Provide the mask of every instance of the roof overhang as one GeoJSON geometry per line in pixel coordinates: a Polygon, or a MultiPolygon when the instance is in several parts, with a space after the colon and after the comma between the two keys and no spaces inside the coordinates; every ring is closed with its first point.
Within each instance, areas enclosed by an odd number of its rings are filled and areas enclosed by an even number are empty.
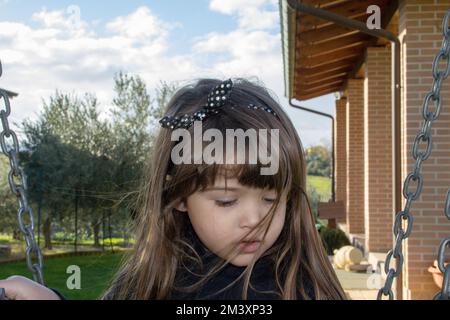
{"type": "MultiPolygon", "coordinates": [[[[304,100],[339,91],[344,91],[348,79],[356,76],[364,63],[366,48],[375,45],[387,45],[389,42],[348,27],[342,26],[326,20],[302,13],[295,8],[295,0],[280,0],[281,27],[284,71],[285,91],[286,96],[290,99],[304,100]]],[[[365,23],[372,14],[367,10],[370,5],[377,5],[381,11],[381,28],[386,28],[391,21],[398,7],[398,1],[382,0],[355,1],[350,0],[302,0],[301,4],[322,9],[347,18],[365,23]]],[[[395,27],[391,22],[391,28],[395,27]]]]}

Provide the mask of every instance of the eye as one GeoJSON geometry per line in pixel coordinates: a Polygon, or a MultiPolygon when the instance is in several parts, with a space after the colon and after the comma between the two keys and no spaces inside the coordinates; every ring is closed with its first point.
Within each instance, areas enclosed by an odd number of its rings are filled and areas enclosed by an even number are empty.
{"type": "Polygon", "coordinates": [[[276,200],[276,198],[264,198],[264,201],[268,203],[274,203],[276,200]]]}
{"type": "Polygon", "coordinates": [[[237,201],[237,199],[233,199],[235,200],[215,200],[216,205],[220,207],[228,207],[234,205],[237,201]]]}

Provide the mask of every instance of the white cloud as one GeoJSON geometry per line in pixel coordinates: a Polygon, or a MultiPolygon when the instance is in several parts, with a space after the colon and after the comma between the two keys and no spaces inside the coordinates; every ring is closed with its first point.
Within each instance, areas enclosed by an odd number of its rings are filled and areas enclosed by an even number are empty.
{"type": "Polygon", "coordinates": [[[279,17],[277,1],[275,0],[229,0],[225,1],[219,0],[212,0],[210,3],[210,9],[228,15],[237,15],[240,29],[268,29],[273,28],[277,24],[279,17]],[[267,10],[261,7],[267,6],[268,4],[273,10],[267,10]]]}
{"type": "Polygon", "coordinates": [[[259,0],[229,0],[225,1],[221,0],[212,0],[210,3],[210,9],[221,13],[230,15],[250,7],[259,7],[268,2],[274,3],[277,1],[259,0]]]}
{"type": "Polygon", "coordinates": [[[93,26],[82,19],[82,11],[78,12],[70,7],[66,10],[50,11],[44,8],[32,15],[32,20],[37,24],[36,28],[24,23],[8,22],[0,22],[0,58],[3,64],[4,73],[0,81],[0,86],[18,92],[20,96],[11,102],[14,109],[11,117],[17,122],[26,117],[33,117],[40,110],[42,97],[48,97],[57,89],[62,91],[79,93],[92,92],[98,96],[105,109],[111,101],[113,96],[113,75],[122,70],[140,75],[153,88],[160,80],[173,81],[189,78],[198,73],[192,57],[188,55],[171,56],[168,52],[169,46],[168,41],[169,31],[177,26],[163,22],[147,8],[141,7],[129,15],[118,17],[97,27],[105,27],[107,32],[100,35],[95,32],[93,26]]]}
{"type": "Polygon", "coordinates": [[[43,8],[42,11],[33,14],[32,19],[35,21],[42,23],[43,26],[47,28],[60,28],[64,29],[69,28],[69,21],[66,17],[64,12],[62,11],[50,11],[50,12],[45,8],[43,8]]]}
{"type": "MultiPolygon", "coordinates": [[[[70,5],[72,6],[67,7],[65,11],[49,11],[44,7],[41,11],[37,12],[32,15],[32,20],[42,25],[46,33],[51,32],[54,37],[60,36],[61,37],[68,35],[75,37],[81,37],[87,34],[89,26],[87,22],[83,21],[81,17],[81,8],[75,5],[70,5]]],[[[90,35],[93,35],[92,30],[90,35]]]]}
{"type": "Polygon", "coordinates": [[[106,25],[106,28],[114,33],[121,35],[128,38],[146,41],[161,40],[166,38],[169,30],[172,26],[162,21],[152,14],[152,13],[148,7],[140,7],[133,13],[127,16],[117,18],[106,25]]]}
{"type": "Polygon", "coordinates": [[[225,1],[211,0],[209,9],[225,14],[236,15],[238,19],[238,28],[228,33],[212,32],[196,40],[193,46],[193,51],[199,55],[217,55],[221,57],[211,65],[211,69],[226,77],[227,76],[258,77],[282,99],[284,90],[282,57],[281,50],[281,36],[278,30],[273,30],[279,23],[277,1],[269,0],[249,0],[243,1],[235,0],[225,1]],[[265,20],[260,17],[270,17],[265,20]]]}
{"type": "Polygon", "coordinates": [[[210,68],[225,76],[243,76],[245,77],[256,76],[273,85],[282,75],[282,68],[280,36],[276,34],[274,35],[261,31],[254,31],[250,32],[241,30],[237,30],[226,34],[211,33],[196,42],[193,48],[194,52],[198,54],[220,53],[225,54],[224,58],[212,64],[210,68]]]}
{"type": "Polygon", "coordinates": [[[237,30],[226,34],[214,33],[209,34],[194,45],[194,49],[201,52],[220,52],[225,50],[231,52],[235,57],[244,56],[251,56],[255,54],[262,54],[278,50],[279,42],[279,35],[273,35],[269,33],[261,31],[255,31],[249,32],[241,30],[237,30]]]}

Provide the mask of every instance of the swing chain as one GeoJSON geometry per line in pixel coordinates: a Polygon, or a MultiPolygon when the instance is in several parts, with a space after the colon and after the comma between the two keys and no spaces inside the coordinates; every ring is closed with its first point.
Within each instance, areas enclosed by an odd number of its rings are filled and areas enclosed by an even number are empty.
{"type": "MultiPolygon", "coordinates": [[[[32,272],[34,280],[40,284],[44,284],[43,274],[42,270],[43,266],[43,259],[41,251],[35,240],[34,231],[34,222],[32,209],[28,202],[26,176],[23,170],[19,165],[18,155],[19,153],[19,143],[16,133],[9,127],[8,118],[11,111],[9,97],[7,92],[0,88],[0,101],[4,101],[4,109],[0,109],[0,116],[2,127],[0,134],[0,144],[3,154],[8,157],[11,169],[8,175],[8,182],[11,190],[17,197],[19,204],[18,216],[19,227],[24,236],[26,243],[26,260],[28,268],[32,272]],[[35,256],[37,261],[33,262],[33,256],[35,256]],[[8,144],[7,138],[12,141],[8,144]],[[21,181],[17,184],[15,179],[21,181]],[[27,219],[24,219],[24,215],[27,215],[27,219]],[[29,221],[28,225],[25,220],[29,221]]],[[[0,77],[2,73],[1,61],[0,63],[0,77]]]]}
{"type": "MultiPolygon", "coordinates": [[[[402,241],[409,237],[413,226],[413,217],[410,212],[412,203],[419,198],[423,188],[423,177],[421,173],[422,163],[430,157],[433,145],[431,131],[433,122],[439,118],[442,106],[442,101],[440,96],[440,92],[442,83],[450,74],[450,29],[448,26],[450,19],[450,10],[448,10],[444,18],[442,30],[444,38],[441,48],[433,61],[432,67],[433,83],[431,91],[427,93],[424,99],[422,114],[424,119],[423,125],[414,142],[412,150],[412,155],[416,162],[412,172],[408,174],[404,182],[403,189],[403,196],[406,200],[404,209],[396,214],[393,230],[395,237],[395,243],[394,248],[389,251],[386,257],[385,265],[386,281],[384,287],[379,290],[377,299],[381,300],[383,296],[388,296],[389,300],[393,300],[393,295],[392,286],[394,278],[399,276],[403,267],[404,259],[402,251],[402,241]],[[419,151],[419,147],[421,143],[426,144],[425,151],[419,151]],[[406,230],[402,228],[402,220],[407,220],[407,225],[406,230]],[[414,192],[409,190],[413,181],[416,186],[414,192]],[[393,257],[396,261],[396,268],[390,266],[393,257]],[[442,62],[446,67],[442,70],[438,69],[442,62]],[[430,111],[430,105],[432,101],[434,105],[434,111],[430,111]]],[[[444,274],[443,290],[434,298],[448,299],[450,295],[450,264],[444,269],[444,253],[446,247],[450,245],[450,237],[442,242],[439,253],[439,266],[444,274]]],[[[445,215],[450,219],[450,189],[447,195],[445,215]]]]}
{"type": "MultiPolygon", "coordinates": [[[[450,263],[446,267],[444,261],[445,255],[445,251],[446,247],[450,247],[450,236],[442,241],[439,248],[438,259],[438,266],[439,270],[443,273],[443,277],[442,290],[435,295],[434,300],[446,300],[450,299],[450,263]]],[[[447,195],[447,201],[450,194],[450,189],[447,195]]]]}
{"type": "MultiPolygon", "coordinates": [[[[443,276],[442,290],[435,295],[434,300],[446,300],[450,299],[450,264],[445,265],[445,250],[447,247],[450,248],[450,237],[448,237],[442,241],[439,248],[438,257],[438,269],[442,272],[443,276]]],[[[446,199],[444,207],[444,213],[447,219],[450,220],[450,188],[447,192],[446,199]]]]}

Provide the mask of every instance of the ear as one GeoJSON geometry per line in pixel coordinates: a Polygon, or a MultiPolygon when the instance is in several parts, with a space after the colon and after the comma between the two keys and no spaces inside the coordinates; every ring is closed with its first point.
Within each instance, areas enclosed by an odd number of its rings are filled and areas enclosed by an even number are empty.
{"type": "Polygon", "coordinates": [[[181,200],[173,207],[176,209],[176,210],[181,212],[185,213],[187,212],[187,208],[185,199],[181,200]]]}

